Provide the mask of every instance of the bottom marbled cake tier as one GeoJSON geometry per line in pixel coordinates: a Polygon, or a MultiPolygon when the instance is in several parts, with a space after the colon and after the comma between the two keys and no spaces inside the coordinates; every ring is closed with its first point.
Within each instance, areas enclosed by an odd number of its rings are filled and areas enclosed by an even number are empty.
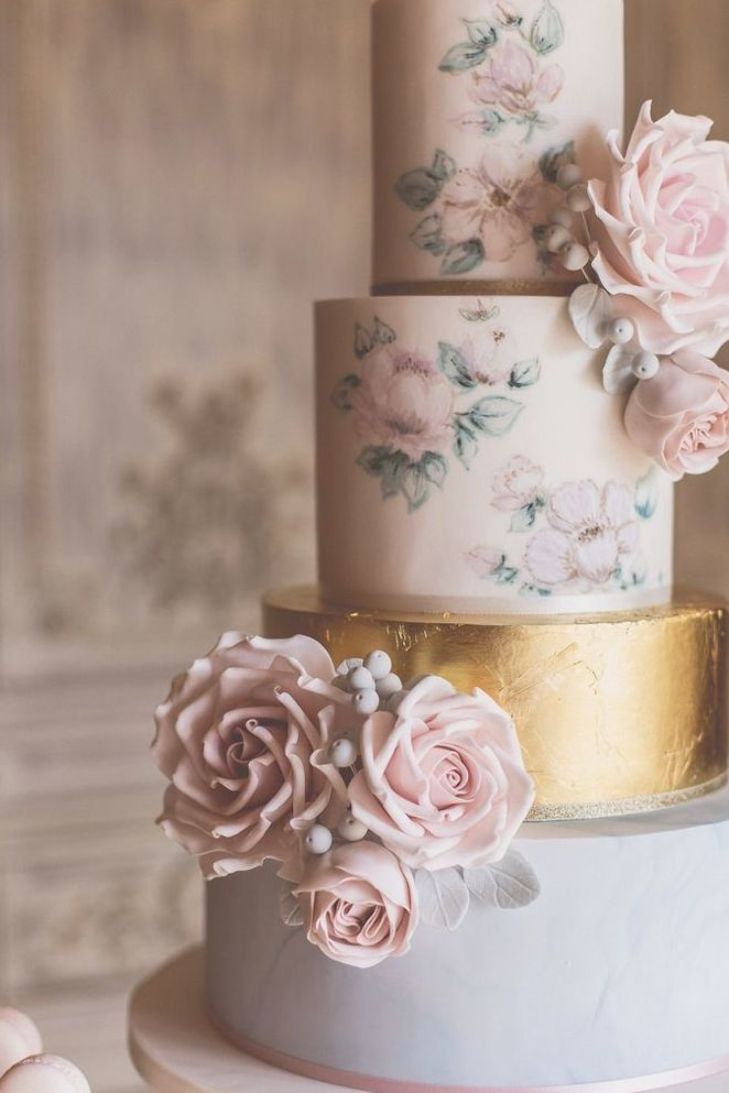
{"type": "Polygon", "coordinates": [[[570,1088],[628,1093],[672,1085],[729,1067],[729,792],[722,791],[703,800],[642,817],[526,826],[516,843],[541,878],[542,895],[528,907],[508,913],[474,905],[456,933],[422,925],[409,954],[364,972],[328,961],[296,930],[283,926],[277,911],[281,884],[272,869],[213,881],[208,894],[207,1003],[213,1021],[242,1047],[291,1070],[358,1089],[389,1093],[541,1090],[570,1088]]]}

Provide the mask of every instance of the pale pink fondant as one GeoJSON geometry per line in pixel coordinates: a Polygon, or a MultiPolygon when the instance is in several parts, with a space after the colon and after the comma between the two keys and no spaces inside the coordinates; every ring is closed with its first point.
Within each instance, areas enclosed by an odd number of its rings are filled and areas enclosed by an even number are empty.
{"type": "Polygon", "coordinates": [[[174,682],[170,695],[156,712],[157,733],[153,748],[159,768],[170,780],[160,821],[165,832],[198,858],[202,871],[209,877],[256,867],[269,857],[281,861],[290,851],[294,830],[304,829],[322,815],[338,818],[346,807],[346,788],[339,772],[328,762],[327,747],[332,738],[351,727],[354,719],[350,696],[329,683],[336,673],[328,653],[316,640],[301,636],[285,640],[249,639],[234,633],[225,635],[207,657],[200,659],[174,682]]]}
{"type": "Polygon", "coordinates": [[[454,403],[453,389],[431,360],[416,353],[387,347],[365,359],[361,368],[361,382],[351,393],[352,410],[357,433],[366,443],[383,445],[403,452],[416,463],[427,452],[437,452],[446,446],[450,438],[450,421],[454,403]]]}
{"type": "Polygon", "coordinates": [[[544,485],[544,469],[523,456],[513,456],[506,465],[495,473],[492,480],[492,486],[494,493],[493,505],[498,509],[504,511],[515,511],[532,504],[539,498],[544,485]]]}
{"type": "Polygon", "coordinates": [[[532,157],[509,145],[502,144],[491,147],[475,167],[459,170],[443,189],[441,208],[441,224],[443,237],[450,246],[473,240],[480,240],[487,260],[503,262],[512,258],[517,249],[530,239],[535,225],[544,221],[550,208],[556,201],[532,157]]]}
{"type": "Polygon", "coordinates": [[[597,250],[592,266],[603,285],[615,298],[616,313],[635,319],[643,348],[665,355],[687,347],[712,357],[729,337],[729,143],[707,140],[713,123],[705,117],[689,117],[672,112],[654,123],[649,102],[643,107],[625,154],[621,152],[616,133],[610,135],[611,170],[607,182],[593,180],[588,184],[597,219],[597,250]]]}
{"type": "Polygon", "coordinates": [[[590,479],[562,485],[551,494],[546,512],[551,527],[534,534],[528,544],[526,554],[527,565],[536,583],[547,587],[568,586],[576,582],[597,586],[607,584],[618,570],[623,558],[634,554],[638,545],[638,527],[632,490],[623,485],[610,481],[602,490],[590,479]]]}
{"type": "Polygon", "coordinates": [[[295,882],[294,894],[304,915],[308,940],[330,959],[359,968],[370,968],[393,956],[399,956],[408,951],[417,922],[417,900],[411,871],[391,852],[378,844],[367,840],[358,843],[340,844],[322,857],[310,857],[302,867],[284,866],[280,875],[295,882]]]}
{"type": "Polygon", "coordinates": [[[473,73],[470,94],[471,99],[481,106],[490,106],[515,117],[526,117],[536,114],[539,108],[554,101],[562,89],[564,82],[564,72],[558,64],[552,64],[542,69],[533,53],[509,40],[490,52],[488,62],[473,73]]]}
{"type": "Polygon", "coordinates": [[[634,389],[627,404],[625,416],[626,430],[635,444],[658,462],[674,481],[680,480],[684,474],[702,474],[714,468],[720,459],[729,449],[729,374],[711,361],[694,352],[683,350],[663,360],[655,378],[639,383],[634,389]]]}
{"type": "Polygon", "coordinates": [[[401,701],[397,714],[379,712],[367,720],[361,734],[362,769],[349,787],[352,812],[410,867],[436,870],[456,866],[479,866],[500,860],[527,814],[534,798],[534,786],[524,767],[515,729],[511,719],[489,696],[477,689],[471,696],[458,694],[446,680],[429,676],[417,684],[401,701]]]}

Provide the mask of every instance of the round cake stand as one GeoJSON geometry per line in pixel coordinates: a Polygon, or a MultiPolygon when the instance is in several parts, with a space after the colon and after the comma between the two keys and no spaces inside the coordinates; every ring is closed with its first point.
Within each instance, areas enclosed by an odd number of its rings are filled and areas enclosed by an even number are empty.
{"type": "MultiPolygon", "coordinates": [[[[212,1027],[203,1010],[203,956],[201,948],[186,951],[141,983],[132,994],[129,1015],[129,1041],[132,1060],[140,1075],[155,1093],[338,1093],[357,1093],[349,1088],[312,1081],[267,1065],[247,1055],[233,1046],[212,1027]]],[[[725,1075],[670,1088],[669,1093],[727,1093],[727,1079],[725,1075]]]]}

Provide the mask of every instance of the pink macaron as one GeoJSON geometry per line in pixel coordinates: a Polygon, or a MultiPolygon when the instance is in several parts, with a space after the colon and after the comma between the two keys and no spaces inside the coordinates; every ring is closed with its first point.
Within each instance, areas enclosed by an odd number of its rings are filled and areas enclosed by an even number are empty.
{"type": "Polygon", "coordinates": [[[65,1059],[51,1055],[41,1054],[29,1057],[15,1064],[0,1080],[0,1093],[91,1093],[87,1080],[80,1070],[65,1059]]]}
{"type": "Polygon", "coordinates": [[[7,1007],[0,1007],[0,1076],[21,1060],[31,1055],[37,1055],[41,1053],[43,1048],[40,1034],[36,1025],[28,1016],[14,1009],[7,1007]]]}

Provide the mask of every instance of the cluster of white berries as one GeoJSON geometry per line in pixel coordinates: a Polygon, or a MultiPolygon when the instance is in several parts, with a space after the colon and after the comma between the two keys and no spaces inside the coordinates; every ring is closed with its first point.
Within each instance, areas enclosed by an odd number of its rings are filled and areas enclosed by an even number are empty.
{"type": "MultiPolygon", "coordinates": [[[[400,677],[392,671],[392,660],[384,650],[375,650],[363,658],[347,658],[338,666],[334,685],[351,694],[353,710],[362,715],[369,716],[382,707],[395,706],[405,694],[400,677]]],[[[332,742],[329,749],[329,759],[334,766],[340,769],[350,768],[356,763],[359,753],[357,743],[349,737],[340,737],[332,742]]],[[[335,833],[322,824],[314,824],[306,833],[304,844],[308,852],[314,855],[325,855],[332,847],[335,833]]],[[[337,827],[336,833],[343,841],[356,842],[363,840],[368,833],[368,828],[348,811],[337,827]]]]}
{"type": "MultiPolygon", "coordinates": [[[[658,372],[660,368],[660,361],[657,355],[649,351],[637,349],[630,363],[630,369],[637,380],[645,380],[652,379],[658,372]]],[[[607,327],[606,333],[608,339],[614,346],[622,348],[629,346],[636,336],[635,324],[629,319],[624,317],[611,320],[607,327]]]]}
{"type": "Polygon", "coordinates": [[[565,269],[574,272],[584,269],[590,260],[590,253],[587,247],[576,238],[575,231],[575,214],[584,214],[590,210],[592,205],[580,168],[574,163],[563,164],[557,174],[557,184],[565,193],[565,205],[555,209],[550,216],[551,227],[546,237],[546,246],[549,252],[557,256],[565,269]]]}

